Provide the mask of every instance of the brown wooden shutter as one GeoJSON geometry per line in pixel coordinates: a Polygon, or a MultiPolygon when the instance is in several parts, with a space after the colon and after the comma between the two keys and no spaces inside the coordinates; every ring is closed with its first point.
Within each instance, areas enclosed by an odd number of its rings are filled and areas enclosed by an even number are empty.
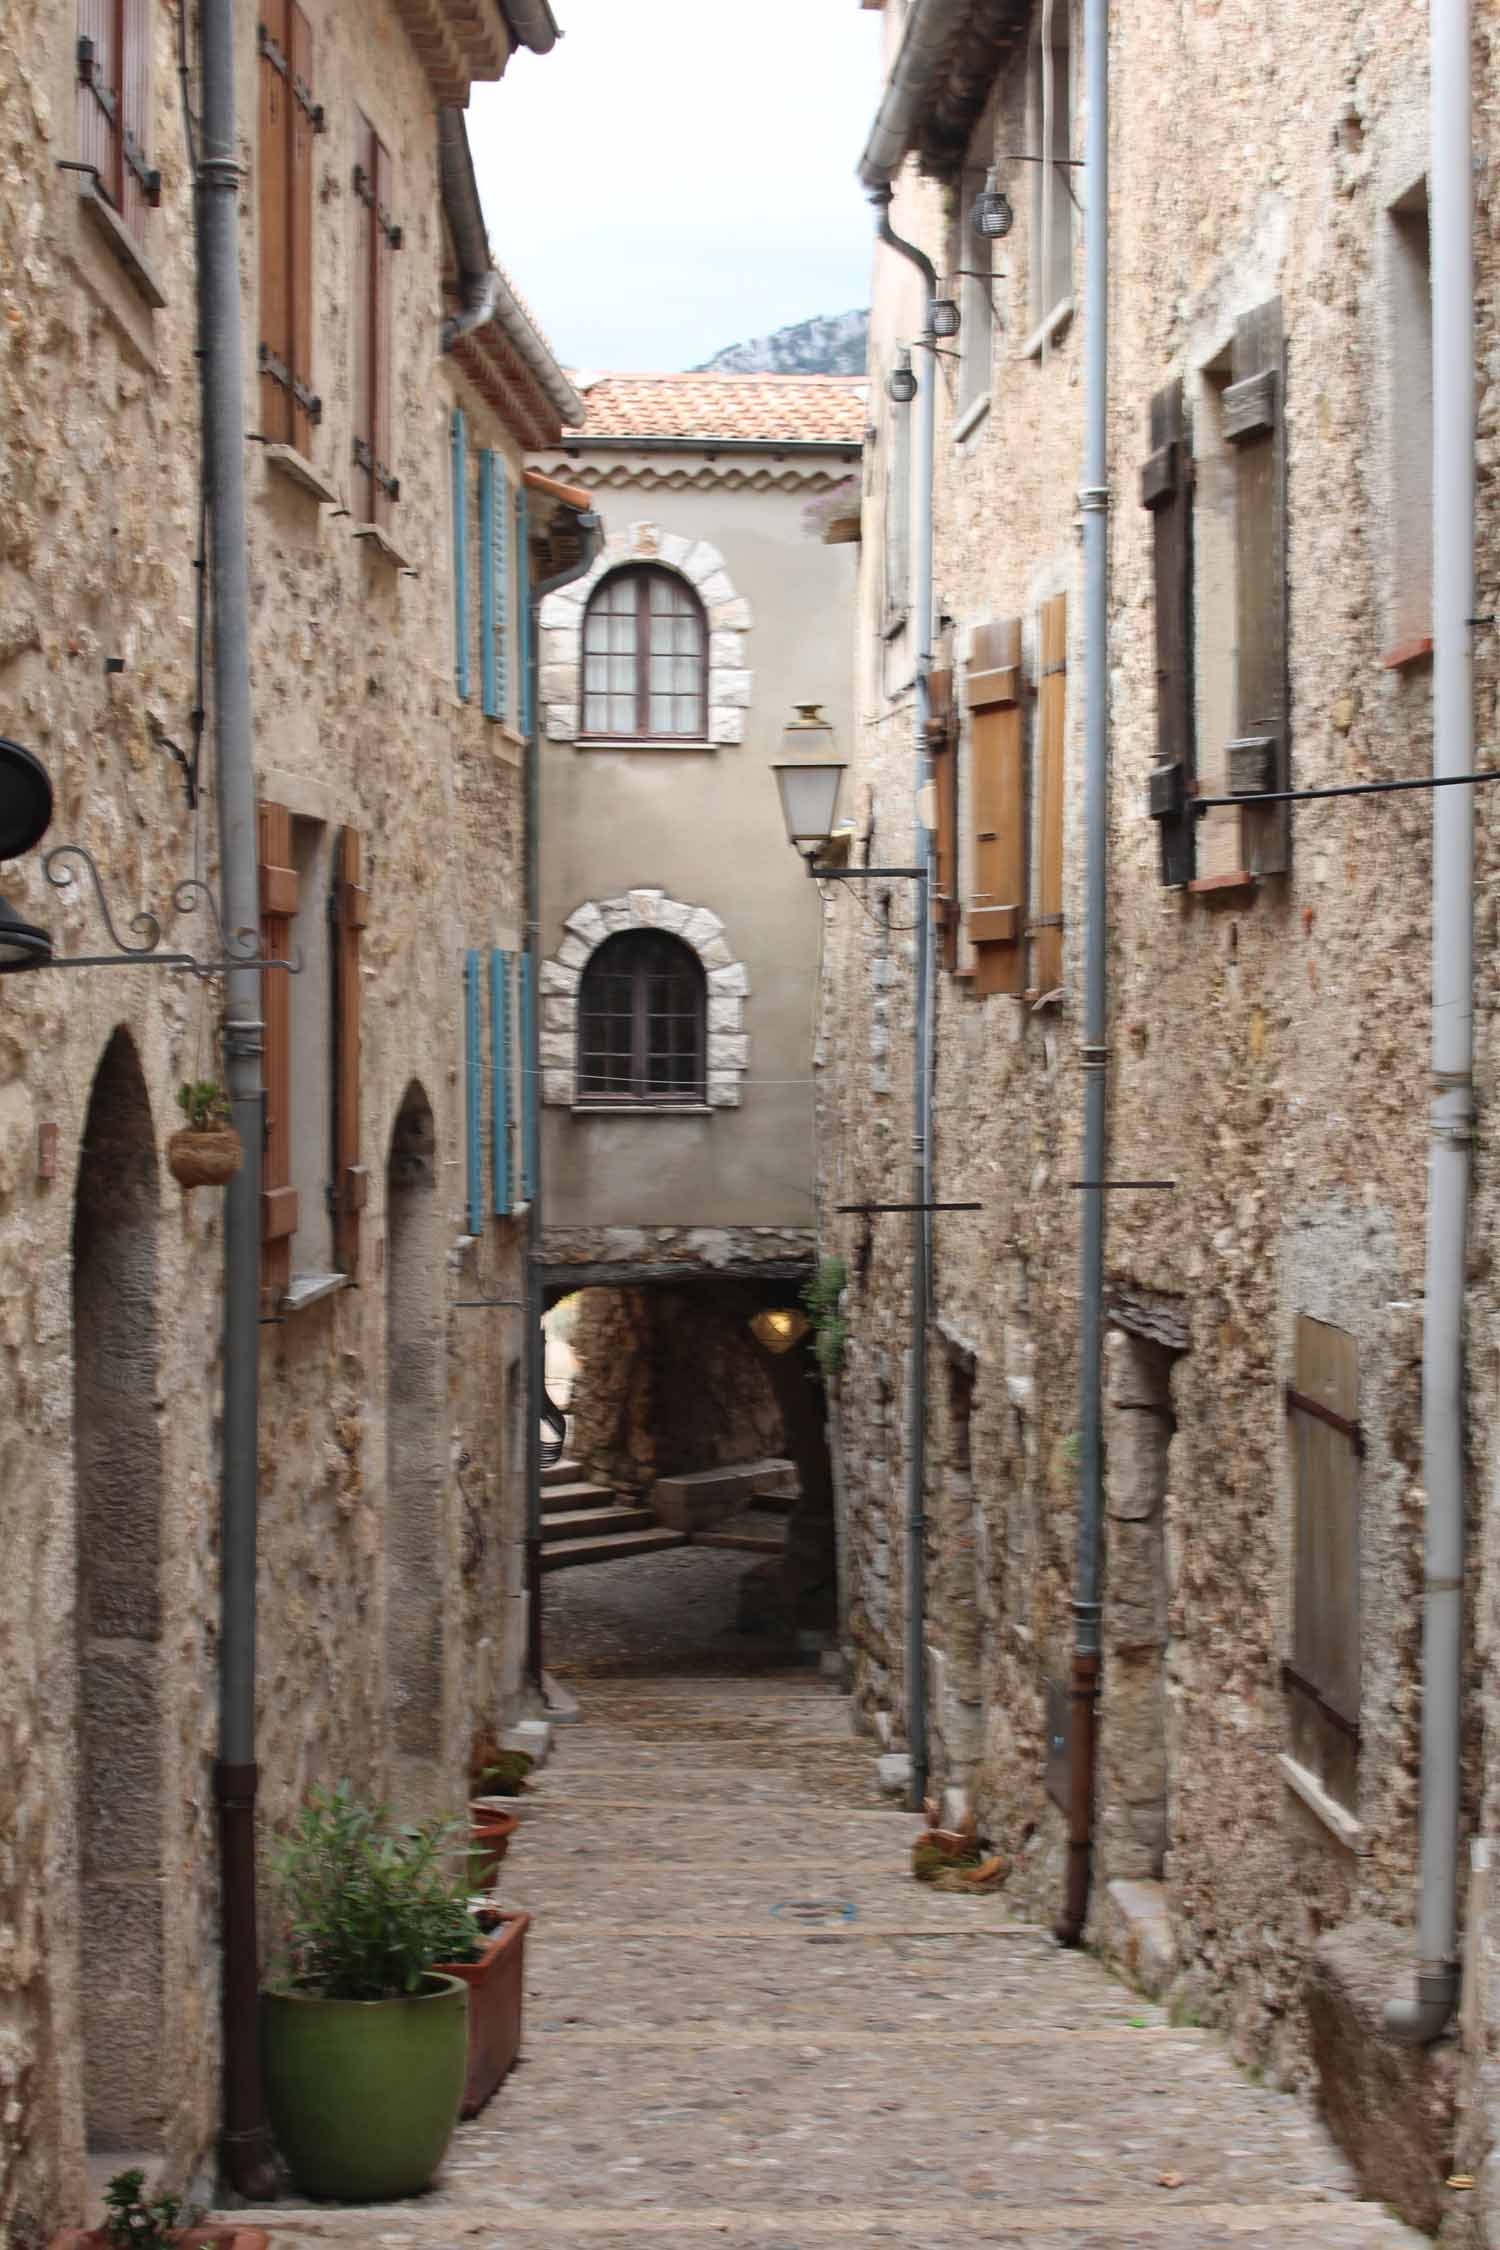
{"type": "MultiPolygon", "coordinates": [[[[1289,790],[1290,770],[1287,589],[1286,455],[1284,410],[1285,362],[1281,303],[1278,297],[1236,321],[1232,352],[1232,381],[1224,396],[1224,431],[1236,451],[1237,740],[1229,746],[1230,789],[1289,790]]],[[[1285,872],[1290,862],[1290,808],[1285,804],[1251,804],[1241,814],[1246,870],[1255,874],[1285,872]]]]}
{"type": "Polygon", "coordinates": [[[105,194],[118,209],[122,201],[121,79],[122,73],[120,0],[78,0],[76,21],[78,46],[76,118],[78,160],[92,167],[105,194]],[[86,63],[84,41],[92,54],[86,63]]]}
{"type": "Polygon", "coordinates": [[[339,1271],[352,1276],[359,1270],[360,1216],[368,1199],[368,1171],[361,1161],[361,933],[367,921],[368,894],[365,886],[363,844],[359,833],[348,827],[339,830],[334,855],[333,914],[335,1061],[334,1102],[334,1229],[335,1261],[339,1271]]]}
{"type": "Polygon", "coordinates": [[[355,146],[355,244],[352,307],[353,326],[352,399],[354,438],[354,466],[352,511],[357,523],[375,522],[374,437],[375,362],[374,346],[374,218],[370,191],[359,185],[373,180],[376,137],[370,123],[360,114],[356,119],[355,146]]]}
{"type": "Polygon", "coordinates": [[[934,840],[936,864],[935,918],[942,966],[950,972],[956,968],[960,911],[959,888],[957,752],[957,718],[951,668],[934,670],[930,676],[930,717],[928,741],[936,799],[934,840]]]}
{"type": "Polygon", "coordinates": [[[1020,994],[1024,989],[1024,916],[1027,874],[1024,751],[1020,697],[1021,628],[1019,619],[1005,619],[977,627],[964,683],[971,728],[973,891],[965,928],[975,951],[975,992],[1020,994]]]}
{"type": "MultiPolygon", "coordinates": [[[[273,1305],[285,1294],[291,1277],[291,1241],[299,1221],[298,1198],[291,1182],[291,979],[284,969],[262,972],[262,1015],[264,1023],[265,1135],[262,1164],[261,1281],[263,1298],[273,1305]]],[[[258,807],[258,844],[262,945],[265,955],[289,959],[292,924],[298,905],[299,878],[293,863],[291,817],[286,807],[262,799],[258,807]]]]}
{"type": "Polygon", "coordinates": [[[375,213],[372,300],[372,345],[373,393],[372,437],[375,459],[373,522],[389,528],[397,489],[393,466],[393,371],[392,367],[394,218],[392,208],[393,173],[390,155],[377,136],[373,136],[375,213]]]}
{"type": "Polygon", "coordinates": [[[311,26],[303,9],[291,0],[288,10],[291,114],[289,189],[290,310],[291,442],[305,455],[310,455],[313,421],[313,211],[314,203],[313,150],[316,128],[313,112],[313,46],[311,26]]]}
{"type": "Polygon", "coordinates": [[[291,372],[293,360],[291,299],[292,275],[289,193],[293,101],[289,81],[288,0],[260,0],[261,37],[259,63],[259,194],[258,201],[260,301],[259,307],[260,433],[272,443],[293,443],[291,372]]]}
{"type": "Polygon", "coordinates": [[[1056,991],[1062,983],[1064,784],[1067,696],[1067,597],[1059,594],[1041,605],[1037,754],[1037,910],[1031,920],[1034,988],[1039,997],[1056,991]]]}
{"type": "Polygon", "coordinates": [[[147,171],[150,142],[151,51],[153,0],[123,0],[121,19],[122,62],[120,79],[122,132],[120,138],[121,212],[127,226],[138,239],[143,239],[152,202],[143,173],[147,171]]]}
{"type": "Polygon", "coordinates": [[[1291,1662],[1283,1667],[1293,1756],[1319,1779],[1338,1802],[1355,1810],[1361,1693],[1359,1458],[1362,1444],[1358,1414],[1358,1347],[1354,1336],[1304,1315],[1296,1325],[1294,1381],[1287,1394],[1295,1480],[1294,1606],[1291,1662]]]}
{"type": "Polygon", "coordinates": [[[1141,502],[1152,513],[1157,689],[1157,762],[1150,781],[1149,811],[1158,820],[1161,882],[1176,886],[1191,882],[1196,867],[1194,795],[1196,784],[1192,651],[1192,458],[1188,440],[1182,381],[1177,379],[1153,396],[1150,409],[1150,453],[1141,475],[1141,502]]]}

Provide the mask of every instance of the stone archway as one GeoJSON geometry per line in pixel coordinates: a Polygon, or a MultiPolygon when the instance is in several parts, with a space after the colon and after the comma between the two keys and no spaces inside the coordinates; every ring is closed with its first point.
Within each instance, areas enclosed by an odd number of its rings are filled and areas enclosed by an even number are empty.
{"type": "Polygon", "coordinates": [[[157,1271],[158,1172],[149,1099],[134,1042],[124,1028],[116,1030],[101,1061],[89,1101],[75,1199],[72,1249],[78,1710],[77,1853],[84,2124],[90,2150],[149,2152],[161,2147],[164,2129],[161,1597],[162,1454],[158,1396],[157,1271]]]}
{"type": "Polygon", "coordinates": [[[701,963],[706,987],[706,1095],[710,1107],[738,1107],[742,1099],[742,1083],[749,1066],[749,1038],[745,1029],[745,1000],[751,989],[747,968],[734,954],[721,919],[708,908],[669,898],[662,889],[642,887],[611,898],[583,901],[565,920],[565,935],[555,954],[541,963],[542,1023],[540,1037],[542,1103],[570,1107],[577,1098],[577,1051],[579,995],[585,969],[594,953],[612,937],[630,932],[662,931],[681,940],[701,963]]]}
{"type": "Polygon", "coordinates": [[[436,1811],[447,1802],[442,1760],[444,1743],[444,1651],[442,1502],[444,1489],[443,1330],[434,1290],[441,1265],[433,1114],[423,1087],[414,1081],[406,1091],[393,1129],[387,1165],[386,1333],[387,1355],[385,1560],[387,1669],[391,1800],[404,1815],[436,1811]]]}

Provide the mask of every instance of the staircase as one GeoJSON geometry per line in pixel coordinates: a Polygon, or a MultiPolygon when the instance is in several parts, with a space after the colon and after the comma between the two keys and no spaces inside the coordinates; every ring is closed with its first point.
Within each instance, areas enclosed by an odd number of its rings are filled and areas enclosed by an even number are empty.
{"type": "Polygon", "coordinates": [[[664,1527],[648,1507],[621,1504],[610,1488],[583,1480],[578,1463],[563,1458],[542,1470],[543,1497],[541,1570],[547,1572],[671,1549],[688,1544],[686,1534],[664,1527]]]}

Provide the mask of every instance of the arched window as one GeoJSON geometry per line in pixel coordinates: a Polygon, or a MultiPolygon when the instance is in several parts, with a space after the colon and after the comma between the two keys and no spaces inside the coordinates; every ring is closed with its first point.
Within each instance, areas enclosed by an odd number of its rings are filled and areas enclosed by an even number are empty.
{"type": "Polygon", "coordinates": [[[692,587],[674,573],[652,565],[616,570],[599,583],[589,601],[584,620],[584,681],[582,726],[583,734],[660,741],[705,738],[707,727],[707,632],[704,611],[692,587]]]}
{"type": "Polygon", "coordinates": [[[705,977],[700,963],[689,946],[662,931],[628,931],[607,939],[594,953],[583,972],[578,1002],[579,1046],[577,1093],[580,1100],[627,1104],[701,1103],[705,1098],[705,977]]]}

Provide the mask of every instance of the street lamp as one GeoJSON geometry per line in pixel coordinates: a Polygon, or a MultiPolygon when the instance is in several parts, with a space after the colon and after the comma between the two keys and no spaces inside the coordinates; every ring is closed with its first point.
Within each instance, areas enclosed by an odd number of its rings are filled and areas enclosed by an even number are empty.
{"type": "Polygon", "coordinates": [[[988,169],[984,188],[976,198],[970,213],[972,231],[982,240],[989,241],[1003,238],[1011,231],[1014,221],[1013,209],[1006,195],[999,189],[997,167],[988,169]]]}
{"type": "MultiPolygon", "coordinates": [[[[31,752],[7,738],[0,737],[0,861],[16,858],[33,849],[50,824],[53,807],[52,789],[46,770],[31,752]]],[[[53,956],[49,933],[25,920],[0,896],[0,974],[17,974],[47,965],[53,956]]]]}
{"type": "Polygon", "coordinates": [[[847,762],[834,755],[834,731],[817,704],[797,705],[798,717],[785,726],[782,738],[782,758],[772,761],[789,841],[811,866],[832,833],[847,762]]]}
{"type": "Polygon", "coordinates": [[[917,379],[912,367],[910,348],[903,346],[898,349],[897,366],[888,377],[886,385],[887,394],[893,403],[900,405],[910,404],[917,396],[918,388],[917,379]]]}

